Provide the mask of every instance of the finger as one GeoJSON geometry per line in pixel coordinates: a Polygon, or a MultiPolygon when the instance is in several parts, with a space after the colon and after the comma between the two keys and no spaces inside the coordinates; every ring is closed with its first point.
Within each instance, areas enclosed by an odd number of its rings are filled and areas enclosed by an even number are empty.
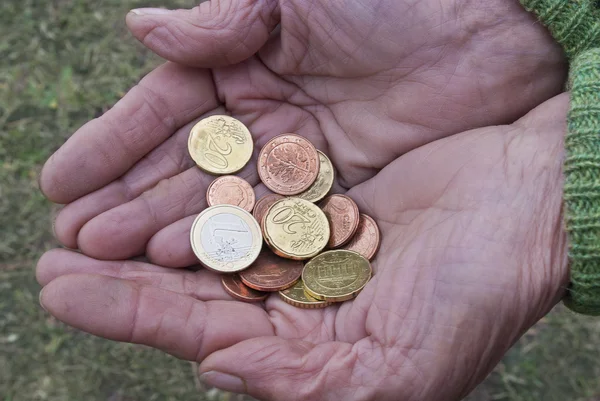
{"type": "Polygon", "coordinates": [[[273,335],[273,329],[265,311],[258,306],[232,301],[214,301],[202,302],[188,296],[126,280],[98,275],[76,274],[60,276],[44,287],[40,295],[40,302],[46,310],[60,320],[72,326],[95,335],[114,340],[144,344],[157,348],[183,359],[201,361],[208,354],[249,338],[273,335]]]}
{"type": "Polygon", "coordinates": [[[49,199],[58,203],[68,203],[107,184],[123,174],[140,159],[170,136],[178,128],[217,106],[217,101],[210,72],[206,70],[191,69],[168,62],[150,73],[110,110],[102,116],[84,125],[47,161],[41,173],[40,188],[49,199]]]}
{"type": "Polygon", "coordinates": [[[224,290],[220,282],[220,276],[205,269],[196,272],[176,271],[160,267],[147,263],[132,261],[100,261],[75,252],[62,249],[55,249],[45,253],[38,262],[36,272],[36,278],[43,287],[58,277],[71,274],[95,274],[134,281],[139,284],[156,287],[204,301],[211,300],[234,300],[224,290]]]}
{"type": "Polygon", "coordinates": [[[153,187],[160,181],[176,175],[194,166],[195,163],[187,151],[187,143],[189,135],[191,129],[198,120],[212,114],[223,114],[224,108],[217,108],[185,125],[163,143],[154,149],[134,165],[131,169],[111,183],[68,204],[61,210],[56,219],[54,227],[55,236],[63,244],[71,248],[77,248],[77,236],[83,225],[96,216],[104,212],[134,199],[147,190],[153,187]]]}
{"type": "Polygon", "coordinates": [[[211,0],[189,10],[142,9],[133,10],[127,16],[126,22],[133,35],[146,46],[164,58],[179,63],[192,66],[211,67],[234,64],[244,60],[258,51],[267,40],[279,21],[279,9],[277,0],[211,0]]]}
{"type": "MultiPolygon", "coordinates": [[[[100,215],[85,224],[79,233],[78,240],[79,248],[87,255],[102,259],[126,259],[143,253],[150,238],[162,228],[185,217],[199,212],[207,207],[205,196],[207,187],[214,178],[195,167],[162,182],[132,201],[119,206],[100,215]]],[[[252,185],[258,181],[258,175],[255,165],[251,163],[239,174],[252,185]]]]}
{"type": "MultiPolygon", "coordinates": [[[[169,225],[156,233],[149,241],[146,248],[146,255],[152,262],[162,266],[174,268],[191,266],[197,263],[197,259],[193,251],[189,240],[191,227],[197,215],[189,216],[169,225]]],[[[263,184],[259,184],[254,189],[257,200],[269,192],[263,184]]]]}
{"type": "MultiPolygon", "coordinates": [[[[367,391],[375,391],[374,386],[365,386],[364,394],[354,394],[357,388],[356,382],[361,379],[366,379],[372,375],[367,370],[360,379],[356,377],[359,372],[357,368],[357,348],[348,343],[332,342],[316,345],[305,341],[287,340],[277,337],[263,337],[248,340],[209,355],[200,365],[199,372],[201,381],[224,390],[240,393],[245,393],[262,400],[309,400],[377,399],[373,393],[368,397],[367,391]]],[[[380,366],[373,366],[374,371],[380,366]]],[[[370,358],[364,354],[365,359],[370,358]]]]}

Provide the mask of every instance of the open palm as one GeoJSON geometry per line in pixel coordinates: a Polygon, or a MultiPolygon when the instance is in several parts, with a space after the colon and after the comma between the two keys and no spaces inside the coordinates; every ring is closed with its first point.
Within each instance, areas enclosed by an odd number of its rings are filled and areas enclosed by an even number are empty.
{"type": "MultiPolygon", "coordinates": [[[[567,97],[554,98],[511,126],[491,126],[511,122],[559,90],[564,73],[561,52],[515,1],[346,2],[342,1],[226,1],[206,3],[191,11],[130,15],[127,20],[134,34],[153,50],[172,61],[153,71],[108,113],[84,126],[47,162],[40,185],[50,200],[67,204],[54,225],[58,239],[86,255],[60,249],[47,253],[38,264],[38,279],[45,286],[41,300],[50,313],[75,326],[112,339],[149,344],[186,359],[201,361],[201,371],[225,372],[204,375],[207,382],[267,399],[457,399],[482,379],[519,334],[554,305],[565,279],[564,236],[560,223],[562,136],[567,97]],[[380,224],[383,242],[374,266],[375,277],[355,301],[317,311],[298,310],[271,296],[262,307],[231,301],[212,272],[172,270],[196,263],[187,238],[194,216],[207,206],[203,195],[212,178],[195,168],[185,149],[190,127],[201,117],[216,113],[230,113],[250,127],[258,147],[282,131],[303,134],[331,157],[339,172],[335,191],[346,192],[380,224]],[[144,253],[153,264],[124,260],[144,253]]],[[[259,181],[253,162],[240,174],[256,186],[259,181]]]]}

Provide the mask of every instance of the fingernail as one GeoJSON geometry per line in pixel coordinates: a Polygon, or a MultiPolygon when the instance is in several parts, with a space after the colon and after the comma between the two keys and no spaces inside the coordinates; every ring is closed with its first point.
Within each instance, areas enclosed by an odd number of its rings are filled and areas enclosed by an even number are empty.
{"type": "Polygon", "coordinates": [[[155,15],[168,14],[171,10],[166,9],[162,8],[141,8],[139,9],[134,9],[129,12],[133,14],[139,16],[148,15],[155,15]]]}
{"type": "Polygon", "coordinates": [[[210,371],[200,375],[199,378],[202,382],[210,386],[215,387],[227,391],[237,393],[246,393],[246,387],[245,383],[241,378],[228,374],[220,372],[214,371],[210,371]]]}
{"type": "Polygon", "coordinates": [[[44,289],[45,288],[42,288],[39,293],[39,302],[40,306],[44,309],[44,311],[48,312],[46,307],[44,305],[42,301],[42,296],[44,289]]]}

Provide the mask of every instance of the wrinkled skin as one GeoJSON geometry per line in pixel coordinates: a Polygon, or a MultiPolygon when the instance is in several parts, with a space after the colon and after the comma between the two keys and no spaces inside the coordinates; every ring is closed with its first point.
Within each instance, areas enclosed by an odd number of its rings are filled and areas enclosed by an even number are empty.
{"type": "MultiPolygon", "coordinates": [[[[105,115],[84,125],[47,163],[41,175],[41,189],[51,201],[67,204],[56,219],[55,232],[60,242],[83,253],[63,249],[47,252],[38,263],[38,280],[45,286],[40,299],[45,308],[62,321],[94,334],[117,340],[147,344],[182,358],[198,361],[206,383],[269,400],[458,400],[485,377],[513,342],[559,300],[567,279],[566,242],[561,223],[562,152],[568,96],[559,94],[566,70],[562,54],[546,31],[513,0],[332,1],[214,0],[192,10],[128,15],[128,27],[146,46],[171,61],[152,72],[105,115]],[[354,198],[362,211],[377,219],[383,242],[373,265],[375,276],[356,300],[321,310],[299,310],[271,296],[264,305],[235,302],[221,289],[218,276],[203,269],[196,273],[176,268],[196,263],[187,238],[194,216],[207,206],[203,195],[212,178],[195,167],[186,150],[189,128],[201,117],[216,113],[230,113],[250,127],[258,148],[281,131],[304,134],[329,155],[339,171],[334,189],[354,198]],[[151,263],[129,259],[144,254],[151,263]]],[[[263,193],[253,162],[239,174],[263,193]]]]}

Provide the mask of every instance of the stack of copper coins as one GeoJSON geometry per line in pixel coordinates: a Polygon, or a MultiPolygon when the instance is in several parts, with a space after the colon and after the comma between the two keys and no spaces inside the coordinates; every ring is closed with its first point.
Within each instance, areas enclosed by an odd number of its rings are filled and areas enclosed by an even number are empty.
{"type": "Polygon", "coordinates": [[[242,178],[232,175],[242,169],[249,161],[253,152],[253,140],[247,127],[239,121],[229,116],[215,115],[202,120],[193,127],[188,142],[189,152],[199,168],[218,177],[208,187],[206,197],[209,207],[197,216],[190,231],[191,245],[201,264],[211,270],[222,273],[222,285],[229,294],[242,301],[251,302],[263,301],[271,292],[277,292],[286,303],[303,308],[319,308],[354,298],[373,276],[370,261],[375,257],[380,241],[379,229],[372,218],[359,212],[359,208],[350,197],[340,194],[329,195],[334,182],[335,170],[329,158],[304,137],[289,133],[273,137],[261,150],[258,157],[258,174],[264,185],[273,192],[257,200],[252,186],[242,178]]]}

